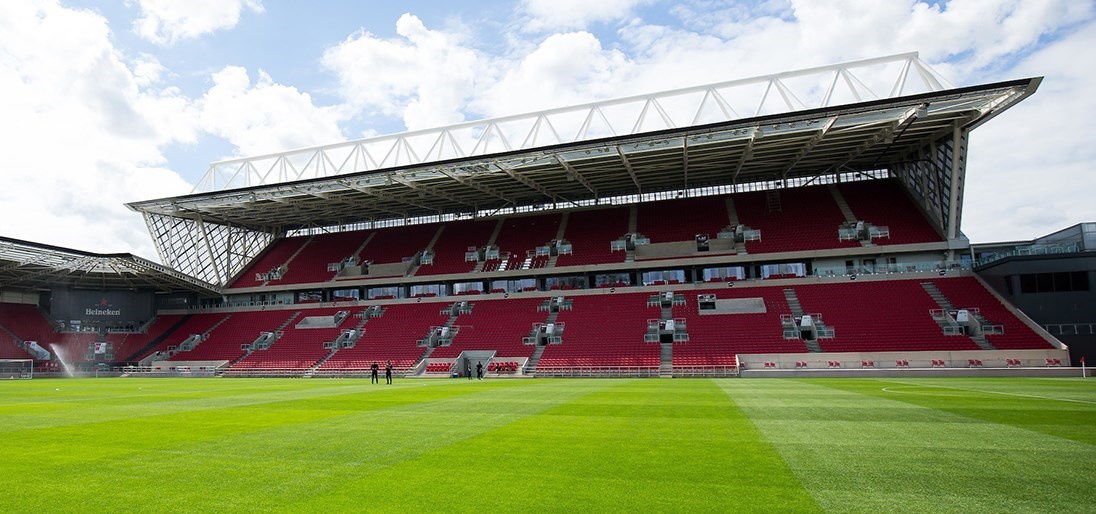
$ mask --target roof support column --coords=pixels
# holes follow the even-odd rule
[[[962,127],[957,124],[953,127],[952,141],[953,156],[950,171],[950,192],[949,211],[947,215],[947,239],[956,239],[960,237],[961,217],[965,177],[965,167],[967,148]]]

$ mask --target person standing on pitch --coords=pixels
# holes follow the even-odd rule
[[[392,383],[392,364],[391,360],[388,360],[385,367],[386,384],[391,385]]]
[[[465,363],[465,374],[468,380],[472,380],[472,376],[471,371],[470,362],[466,360]]]
[[[483,368],[482,361],[481,361],[477,363],[476,370],[477,379],[482,381],[483,375]]]
[[[378,373],[379,367],[376,361],[374,361],[371,366],[371,383],[379,383]]]

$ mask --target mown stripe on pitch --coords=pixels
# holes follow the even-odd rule
[[[474,396],[515,387],[516,383],[500,381],[455,387],[397,387],[320,397],[310,394],[299,400],[288,400],[279,392],[277,400],[254,403],[255,398],[241,399],[246,405],[95,423],[83,423],[29,431],[16,438],[4,438],[0,450],[11,456],[0,472],[0,479],[23,482],[29,476],[52,487],[20,487],[0,501],[31,510],[72,508],[74,499],[89,510],[172,510],[182,502],[190,509],[253,510],[259,505],[275,508],[325,488],[339,486],[346,473],[362,468],[380,469],[388,464],[379,459],[415,453],[429,425],[439,420],[436,406],[466,396]],[[135,505],[133,501],[134,491],[156,491]],[[374,429],[376,419],[392,419],[387,430]],[[237,509],[231,507],[232,497],[241,502]]]
[[[1063,505],[1084,506],[1083,497],[1094,477],[1092,446],[868,393],[881,387],[880,381],[865,379],[828,379],[822,380],[768,379],[730,381],[723,383],[809,491],[828,512],[959,512],[1062,511]]]
[[[664,511],[793,511],[814,512],[820,510],[773,449],[720,389],[707,380],[581,381],[591,390],[553,407],[482,434],[457,445],[446,446],[353,483],[350,487],[369,492],[370,506],[379,510],[396,505],[414,510],[593,511],[633,512]]]

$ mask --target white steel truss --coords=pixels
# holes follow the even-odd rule
[[[260,156],[214,162],[194,188],[194,194],[453,160],[603,138],[701,125],[774,114],[944,90],[952,87],[913,52],[738,80],[589,103],[531,113],[468,122],[437,128],[399,133]]]
[[[162,262],[174,268],[179,269],[205,282],[223,286],[248,263],[257,256],[275,237],[274,233],[224,224],[207,222],[201,217],[187,218],[168,216],[145,212],[144,217]]]

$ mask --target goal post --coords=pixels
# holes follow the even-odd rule
[[[0,359],[0,379],[33,379],[34,363],[33,359]]]

